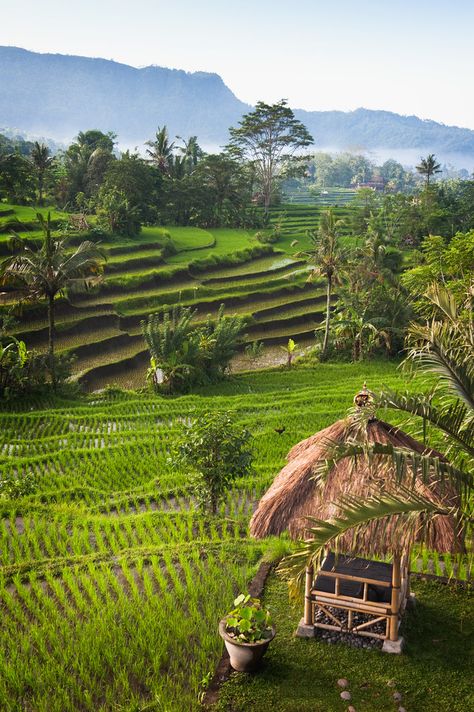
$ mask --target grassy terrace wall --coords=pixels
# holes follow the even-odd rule
[[[139,337],[140,323],[151,312],[179,302],[196,308],[200,319],[216,312],[222,302],[230,312],[246,314],[249,325],[247,340],[261,339],[268,343],[284,343],[288,338],[300,335],[311,336],[323,310],[320,285],[306,285],[307,267],[295,254],[309,245],[306,230],[317,228],[321,208],[313,205],[282,205],[271,212],[270,226],[282,220],[281,238],[275,245],[261,245],[253,234],[243,230],[166,227],[144,227],[137,238],[100,238],[108,257],[104,281],[99,290],[81,294],[71,294],[57,300],[57,343],[59,351],[70,351],[76,355],[75,372],[82,382],[98,387],[118,381],[129,372],[134,374],[131,383],[136,386],[144,384],[145,346]],[[13,225],[17,232],[32,243],[38,242],[41,234],[32,208],[4,205],[0,214],[0,253],[8,254],[9,231]],[[18,314],[17,333],[32,347],[42,350],[47,346],[46,308],[44,304],[25,304]],[[68,220],[66,215],[53,212],[52,217],[58,228]],[[339,218],[350,217],[350,205],[336,209]],[[0,300],[6,307],[11,297],[6,293]],[[72,237],[75,244],[88,235],[77,235]]]

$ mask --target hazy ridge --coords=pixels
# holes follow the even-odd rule
[[[151,66],[139,69],[110,60],[55,54],[41,54],[14,47],[0,47],[0,73],[1,79],[0,126],[13,127],[32,134],[48,136],[58,141],[68,141],[80,130],[91,128],[115,131],[122,145],[140,145],[154,134],[157,126],[166,124],[173,135],[197,135],[204,146],[219,146],[226,142],[228,131],[250,107],[236,97],[217,74],[201,72],[190,73],[180,70]],[[333,111],[294,111],[314,135],[317,148],[380,150],[390,149],[392,155],[405,151],[436,152],[443,160],[471,167],[474,161],[474,131],[384,111],[376,111],[361,108],[351,112]]]

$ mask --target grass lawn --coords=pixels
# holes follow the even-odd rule
[[[404,654],[400,656],[386,654],[378,651],[354,649],[344,645],[297,638],[293,635],[302,613],[302,604],[290,608],[286,584],[273,575],[268,580],[264,596],[265,602],[272,612],[277,628],[277,635],[267,652],[261,672],[252,675],[235,672],[222,689],[216,712],[332,712],[344,712],[351,703],[358,712],[389,712],[398,709],[393,699],[394,690],[402,694],[402,705],[409,712],[463,712],[474,709],[474,692],[472,682],[474,623],[472,594],[463,589],[432,582],[416,581],[413,586],[417,599],[416,609],[407,613],[402,631],[407,643]],[[352,698],[350,703],[342,701],[337,683],[338,678],[347,678]]]

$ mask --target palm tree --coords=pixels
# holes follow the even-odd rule
[[[175,137],[183,142],[183,146],[179,148],[179,149],[186,161],[188,173],[192,173],[196,167],[200,159],[203,157],[204,153],[197,141],[197,136],[192,136],[187,140],[179,136]]]
[[[441,172],[441,165],[437,162],[434,154],[430,154],[425,158],[421,158],[420,164],[415,167],[419,174],[425,176],[426,182],[426,187],[429,187],[430,181],[430,177]]]
[[[174,156],[173,151],[175,146],[174,141],[170,143],[167,128],[168,127],[164,126],[162,128],[158,127],[154,140],[150,140],[145,143],[149,147],[146,152],[149,157],[150,162],[156,165],[161,173],[165,175],[169,175],[173,164]]]
[[[49,366],[53,388],[57,387],[54,346],[55,336],[55,297],[69,287],[79,284],[89,287],[98,283],[102,277],[104,255],[95,244],[89,241],[82,242],[76,249],[69,250],[67,237],[53,237],[50,212],[46,220],[39,212],[37,218],[41,225],[44,235],[41,247],[34,251],[25,241],[16,235],[12,245],[19,249],[18,253],[3,262],[0,267],[1,283],[10,283],[31,300],[46,299],[48,306],[49,340]]]
[[[408,338],[409,350],[407,360],[425,375],[437,376],[437,384],[427,393],[402,393],[386,391],[374,396],[371,406],[360,410],[361,424],[372,417],[374,410],[382,407],[394,409],[422,419],[441,434],[446,444],[444,456],[429,448],[421,454],[411,450],[384,443],[350,442],[334,446],[320,471],[314,473],[314,477],[324,477],[335,463],[345,458],[376,457],[385,458],[393,464],[400,481],[398,488],[389,493],[374,493],[373,497],[364,500],[354,497],[349,493],[334,503],[339,515],[327,522],[313,520],[307,532],[310,539],[299,544],[297,551],[282,564],[282,570],[296,582],[302,581],[302,572],[308,561],[317,562],[327,544],[335,545],[349,531],[354,539],[371,522],[377,522],[382,528],[389,517],[397,516],[404,527],[415,517],[423,515],[425,524],[423,533],[429,535],[429,522],[434,517],[450,514],[455,516],[459,531],[465,534],[472,519],[471,495],[474,478],[474,343],[469,324],[460,316],[460,310],[453,297],[447,290],[432,286],[427,295],[435,311],[433,319],[426,325],[411,324]],[[449,483],[454,485],[459,496],[459,503],[455,508],[441,509],[426,498],[417,495],[415,487],[416,478],[422,478],[426,483],[429,472],[433,474],[438,484]],[[412,482],[411,486],[406,487],[408,472]]]
[[[37,141],[35,141],[31,154],[31,160],[34,166],[38,176],[38,181],[39,205],[43,205],[43,194],[45,174],[52,164],[54,159],[50,156],[50,151],[47,145],[41,144]]]
[[[334,323],[334,329],[335,337],[344,343],[351,342],[352,358],[354,362],[363,360],[365,355],[370,353],[372,349],[379,345],[383,345],[388,353],[391,348],[390,336],[387,330],[381,327],[383,324],[383,318],[375,318],[371,320],[367,318],[367,308],[358,309],[356,305],[346,303],[336,316]]]
[[[339,237],[339,228],[344,224],[342,220],[337,220],[331,208],[322,212],[318,231],[308,232],[311,243],[311,249],[306,252],[302,252],[295,255],[305,257],[312,265],[312,269],[307,281],[311,281],[316,277],[323,276],[326,280],[326,306],[325,329],[322,351],[322,356],[326,355],[329,342],[332,291],[334,285],[340,283],[341,272],[346,261],[346,255],[340,244]]]

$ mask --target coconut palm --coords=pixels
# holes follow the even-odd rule
[[[67,237],[53,237],[51,218],[49,212],[46,220],[39,212],[37,218],[41,225],[44,235],[41,248],[34,250],[24,240],[15,235],[12,246],[18,250],[15,255],[3,261],[0,267],[1,283],[9,283],[28,299],[33,300],[47,299],[48,308],[49,338],[49,366],[53,388],[57,385],[55,362],[55,298],[69,287],[80,285],[87,287],[97,284],[102,277],[104,256],[96,244],[86,240],[74,249],[69,249]]]
[[[326,279],[326,311],[324,337],[322,349],[322,356],[326,355],[329,342],[331,311],[331,303],[334,285],[339,284],[342,271],[346,261],[346,254],[340,244],[340,227],[344,224],[342,220],[337,220],[332,209],[322,212],[318,230],[309,232],[311,247],[309,251],[297,253],[297,256],[305,257],[312,267],[308,280],[310,281],[322,276]]]
[[[179,136],[175,137],[183,142],[183,146],[178,149],[186,160],[187,169],[188,173],[192,173],[201,158],[203,157],[204,153],[198,143],[197,136],[191,136],[187,140]]]
[[[356,305],[346,303],[336,316],[334,323],[334,331],[336,339],[338,339],[344,344],[351,343],[352,359],[354,362],[363,360],[365,355],[369,354],[374,348],[381,345],[385,347],[386,351],[390,353],[391,345],[390,335],[386,329],[381,328],[384,323],[384,318],[367,319],[367,314],[368,308],[363,308],[361,312]]]
[[[44,178],[47,171],[51,166],[54,160],[50,154],[50,151],[47,145],[41,144],[37,141],[35,141],[31,154],[31,160],[34,166],[38,176],[38,194],[39,192],[38,201],[39,205],[43,205]]]
[[[160,172],[165,175],[169,175],[170,174],[174,159],[173,151],[175,146],[174,142],[170,142],[167,127],[163,126],[162,128],[158,127],[154,140],[150,140],[146,142],[147,147],[146,152],[149,157],[150,162],[157,166]]]
[[[383,528],[394,516],[410,537],[429,543],[430,525],[436,517],[450,515],[457,523],[457,529],[463,537],[472,518],[472,504],[470,500],[474,478],[474,344],[469,324],[462,319],[456,302],[447,290],[433,286],[427,295],[436,311],[430,324],[410,326],[408,361],[424,374],[437,377],[437,384],[427,393],[402,393],[387,391],[373,395],[370,407],[359,410],[360,425],[369,422],[377,408],[391,408],[420,418],[439,432],[445,440],[444,455],[429,448],[419,452],[406,445],[402,447],[389,442],[371,442],[355,439],[348,442],[332,444],[322,466],[314,472],[314,477],[323,479],[335,464],[346,459],[356,461],[361,458],[385,460],[396,472],[398,485],[390,492],[375,492],[369,497],[354,497],[350,492],[335,501],[333,509],[338,514],[327,521],[312,519],[306,531],[307,540],[300,543],[295,554],[286,559],[282,568],[295,581],[301,581],[304,567],[308,562],[318,562],[324,549],[329,543],[334,547],[349,534],[355,544],[369,526]],[[457,494],[455,506],[437,506],[417,490],[419,482],[426,484],[431,480],[438,487],[454,488]],[[424,530],[420,533],[420,514]]]
[[[441,172],[441,165],[437,162],[434,154],[430,154],[425,158],[421,158],[420,164],[415,167],[419,174],[424,176],[426,181],[426,187],[429,187],[430,179],[432,176]]]

